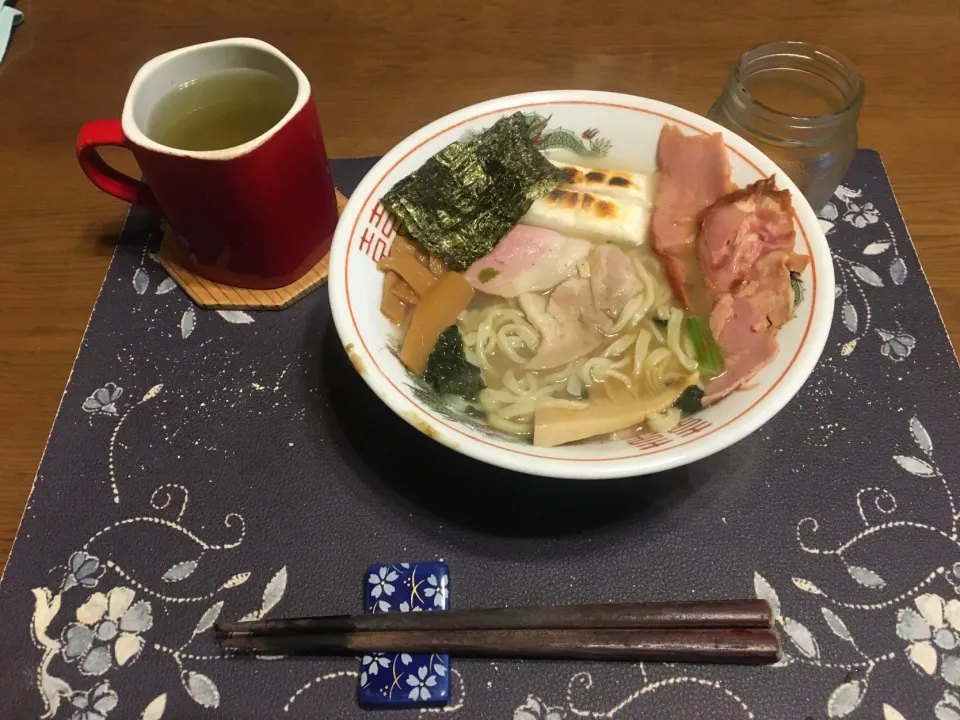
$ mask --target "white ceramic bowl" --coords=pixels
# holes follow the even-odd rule
[[[828,336],[834,304],[834,275],[829,247],[813,210],[791,180],[769,158],[741,138],[698,115],[661,102],[627,95],[590,91],[548,91],[499,98],[452,113],[415,132],[387,153],[364,178],[348,202],[333,239],[329,276],[329,291],[336,329],[357,371],[386,405],[425,434],[459,452],[485,462],[534,475],[573,478],[609,478],[642,475],[690,463],[735,444],[774,416],[796,393],[814,368]],[[396,343],[396,329],[379,313],[383,280],[375,261],[388,250],[395,234],[378,199],[397,181],[420,167],[426,159],[453,141],[492,125],[500,116],[518,111],[538,114],[546,123],[537,140],[546,148],[562,146],[584,155],[581,165],[599,167],[610,161],[620,166],[654,167],[659,134],[664,123],[678,124],[685,133],[723,133],[734,181],[742,186],[775,174],[778,186],[792,191],[798,250],[812,258],[803,278],[804,296],[793,319],[777,333],[781,349],[775,361],[756,376],[750,389],[737,392],[690,418],[669,433],[645,435],[632,442],[608,441],[540,449],[513,439],[449,409],[409,374],[390,350]]]

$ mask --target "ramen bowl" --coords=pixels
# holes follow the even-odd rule
[[[441,118],[409,136],[384,156],[360,183],[343,212],[332,245],[329,274],[329,291],[336,329],[353,364],[370,388],[391,410],[432,439],[479,461],[534,475],[567,478],[596,479],[644,475],[691,463],[720,451],[740,441],[773,417],[798,391],[815,366],[828,336],[834,305],[834,273],[828,245],[813,210],[791,180],[768,157],[741,138],[701,116],[661,102],[628,95],[589,91],[547,91],[505,97],[474,105]],[[734,181],[740,187],[774,175],[778,186],[792,191],[797,251],[811,258],[794,289],[800,299],[793,318],[776,335],[781,349],[775,360],[757,374],[747,386],[684,420],[669,432],[642,431],[628,440],[599,439],[544,449],[490,427],[483,420],[449,406],[403,365],[396,356],[400,332],[380,311],[384,278],[376,263],[389,250],[396,233],[392,220],[379,201],[386,191],[451,142],[463,140],[492,125],[499,117],[519,111],[530,117],[535,143],[545,149],[562,148],[579,156],[583,167],[654,168],[659,135],[665,123],[677,124],[684,133],[722,133]]]

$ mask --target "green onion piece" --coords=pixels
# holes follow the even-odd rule
[[[487,267],[479,271],[478,278],[481,283],[486,283],[496,278],[500,274],[500,270],[496,268],[491,267]]]
[[[699,316],[686,316],[685,321],[688,334],[694,347],[700,373],[705,376],[712,377],[722,374],[725,370],[723,356],[710,330],[708,320]]]

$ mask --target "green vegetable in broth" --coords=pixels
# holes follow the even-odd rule
[[[567,179],[565,173],[554,166],[539,153],[529,137],[527,123],[520,112],[502,118],[467,144],[454,142],[426,161],[423,166],[397,183],[382,199],[382,204],[403,222],[409,234],[423,246],[430,255],[441,258],[451,270],[464,271],[475,261],[488,254],[529,209],[533,201],[545,195]]]
[[[702,410],[702,399],[704,395],[704,390],[697,385],[694,384],[687,387],[681,394],[674,404],[674,406],[681,410],[685,414],[693,414]]]
[[[484,387],[480,369],[468,362],[465,357],[463,338],[457,325],[452,325],[441,333],[428,359],[423,378],[440,395],[454,395],[473,401]]]
[[[691,341],[694,347],[700,373],[707,377],[714,377],[721,374],[726,370],[722,354],[711,332],[706,318],[698,316],[687,316],[685,320],[687,330]]]

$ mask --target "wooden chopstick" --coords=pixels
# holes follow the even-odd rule
[[[233,635],[220,640],[225,650],[272,655],[353,655],[374,652],[448,653],[458,657],[497,657],[714,663],[765,664],[777,662],[781,649],[777,633],[770,629],[710,629],[688,630],[666,629],[530,629],[524,630],[430,630],[342,632],[271,636]]]
[[[731,600],[722,601],[604,604],[437,611],[418,613],[382,613],[219,623],[215,629],[219,636],[236,635],[261,636],[309,635],[327,633],[462,630],[603,629],[627,628],[636,629],[699,629],[722,628],[763,629],[772,627],[773,615],[769,604],[762,600]]]

